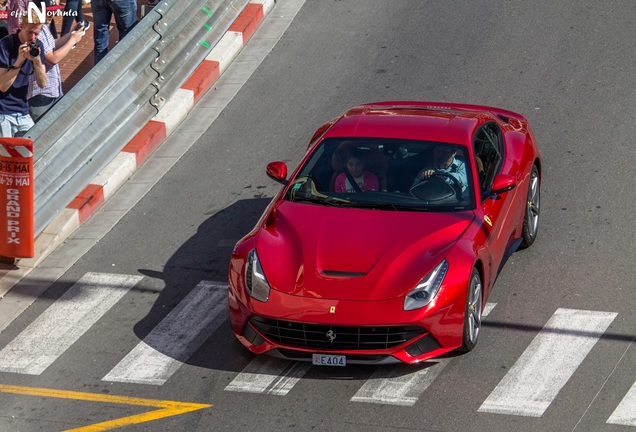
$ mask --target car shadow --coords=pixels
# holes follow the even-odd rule
[[[137,270],[145,276],[163,281],[164,286],[148,314],[134,326],[134,332],[142,341],[202,280],[213,282],[217,286],[227,286],[227,275],[230,258],[235,243],[252,229],[271,200],[270,198],[256,198],[238,201],[230,206],[214,214],[198,227],[197,232],[176,251],[165,264],[163,271],[144,269]],[[190,364],[207,368],[223,370],[235,370],[252,358],[252,354],[239,343],[231,333],[227,310],[223,310],[220,325],[194,354],[187,359],[177,358],[177,360]],[[146,342],[153,348],[165,355],[172,356],[163,343],[154,343],[150,337]],[[217,292],[217,297],[227,305],[227,293],[225,289],[220,297]]]
[[[224,308],[221,325],[209,335],[200,347],[189,358],[175,358],[163,341],[154,343],[152,338],[146,338],[161,322],[193,289],[202,279],[227,285],[227,273],[232,250],[237,241],[252,230],[271,200],[270,198],[253,198],[239,201],[213,215],[198,227],[197,232],[174,253],[165,265],[163,271],[144,269],[137,269],[142,274],[151,278],[161,280],[164,286],[148,314],[134,326],[135,335],[158,352],[190,365],[213,370],[240,372],[253,360],[257,357],[239,343],[231,332],[227,310],[227,299],[225,291],[222,299]],[[436,365],[437,361],[433,360],[416,365],[408,365],[400,364],[379,366],[352,364],[342,368],[314,367],[304,375],[306,379],[363,380],[373,375],[397,377],[411,374]],[[265,355],[265,361],[270,357]]]

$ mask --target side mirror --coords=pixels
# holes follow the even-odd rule
[[[284,162],[276,161],[277,162],[272,162],[267,165],[266,173],[269,177],[278,182],[283,184],[287,184],[286,176],[287,178],[287,166]]]
[[[494,179],[492,185],[490,194],[492,195],[500,194],[512,190],[516,185],[516,179],[512,176],[504,174],[497,174]]]

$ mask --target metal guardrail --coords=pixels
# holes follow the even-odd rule
[[[121,150],[147,122],[157,114],[165,102],[174,94],[217,43],[250,0],[166,0],[157,4],[113,50],[84,76],[25,136],[34,141],[34,220],[35,236],[39,235],[60,211],[64,209]]]

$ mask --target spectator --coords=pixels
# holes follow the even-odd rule
[[[64,15],[62,20],[62,24],[61,35],[62,37],[71,32],[71,29],[74,21],[83,26],[85,31],[90,28],[90,23],[84,20],[83,15],[81,0],[67,0],[65,6],[64,11]],[[71,16],[72,12],[76,13],[75,17]]]
[[[0,38],[1,38],[9,34],[8,29],[8,16],[7,14],[7,19],[4,19],[0,20]],[[0,11],[2,11],[8,14],[9,13],[7,5],[7,0],[0,0]]]
[[[54,38],[48,26],[44,25],[38,37],[44,47],[45,67],[46,71],[47,83],[45,87],[40,87],[33,74],[29,76],[28,98],[29,112],[32,119],[35,122],[51,108],[62,96],[62,80],[58,63],[68,54],[75,44],[79,42],[84,34],[83,27],[80,25],[73,31],[65,35],[58,39]]]
[[[91,0],[91,9],[93,14],[94,28],[94,60],[96,64],[104,58],[108,52],[110,33],[109,29],[111,17],[114,16],[119,35],[120,41],[129,33],[136,23],[137,11],[137,0]]]
[[[27,15],[23,15],[21,29],[17,34],[10,34],[0,40],[0,134],[5,137],[22,136],[32,127],[34,123],[29,114],[27,100],[29,77],[33,72],[39,86],[44,88],[47,83],[45,68],[44,46],[37,38],[42,29],[43,25],[36,14],[32,16],[33,22],[29,24]],[[32,55],[29,43],[35,43],[39,49],[37,55]]]
[[[28,2],[29,4],[30,0],[7,0],[7,8],[9,12],[8,21],[9,30],[9,34],[14,34],[20,29],[22,16],[27,12]]]

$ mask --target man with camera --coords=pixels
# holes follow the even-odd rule
[[[0,135],[5,137],[22,136],[35,124],[29,114],[27,99],[29,80],[29,75],[34,74],[37,84],[41,87],[45,87],[47,83],[45,68],[44,48],[42,42],[37,39],[43,25],[36,14],[22,16],[20,31],[15,34],[11,34],[0,39]]]

